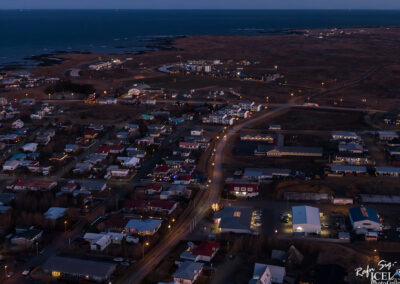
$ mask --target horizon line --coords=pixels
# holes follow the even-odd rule
[[[71,10],[73,11],[78,10],[82,10],[97,11],[101,10],[112,11],[117,11],[121,10],[130,11],[400,11],[400,8],[289,8],[226,8],[164,8],[0,8],[1,11],[25,11],[34,10],[55,11],[62,10],[60,11]]]

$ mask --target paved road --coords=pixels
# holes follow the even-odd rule
[[[293,106],[294,105],[283,105],[271,111],[265,113],[252,119],[243,122],[235,126],[226,134],[226,138],[220,140],[216,148],[214,164],[215,163],[212,179],[209,189],[202,190],[196,198],[194,208],[189,208],[182,214],[177,223],[171,230],[162,240],[161,242],[151,249],[151,250],[130,272],[120,279],[119,283],[140,283],[143,278],[153,270],[156,266],[179,242],[187,237],[194,225],[202,219],[206,214],[208,210],[213,203],[219,202],[223,183],[223,171],[222,167],[223,159],[223,152],[228,142],[233,135],[244,127],[256,122],[267,118]]]

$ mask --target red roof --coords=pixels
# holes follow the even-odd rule
[[[162,189],[162,185],[157,183],[152,183],[154,184],[150,184],[145,187],[145,190],[149,190],[160,191]]]
[[[192,252],[193,254],[198,255],[207,256],[211,256],[219,249],[220,245],[218,242],[208,241],[204,241],[198,245]]]
[[[120,145],[103,145],[98,148],[97,153],[108,153],[112,151],[122,151],[124,150],[124,146]]]
[[[19,179],[15,185],[16,186],[20,187],[35,188],[39,188],[50,189],[56,185],[56,182],[50,181],[29,180],[23,180]]]
[[[65,186],[64,184],[64,188],[73,188],[77,186],[78,185],[74,182],[68,182]]]
[[[106,227],[104,228],[118,228],[122,229],[125,228],[125,227],[128,222],[128,220],[121,214],[114,214],[116,215],[111,215],[111,216],[101,223],[102,224]]]
[[[144,209],[146,206],[146,200],[127,200],[125,203],[125,208],[142,209]]]
[[[179,180],[190,181],[191,180],[191,176],[189,175],[181,175],[180,177],[179,175]]]
[[[172,168],[166,165],[162,165],[164,166],[159,166],[156,168],[154,170],[155,173],[165,173],[169,171]]]
[[[95,135],[99,133],[99,132],[93,129],[86,129],[84,133],[86,135]]]
[[[176,204],[176,202],[167,201],[163,200],[152,200],[147,203],[147,207],[156,208],[164,210],[168,210],[169,211],[173,209]]]

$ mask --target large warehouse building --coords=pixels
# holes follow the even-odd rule
[[[318,208],[309,206],[292,206],[292,217],[293,215],[292,221],[293,233],[298,234],[304,234],[315,233],[320,234],[321,230],[320,212]]]

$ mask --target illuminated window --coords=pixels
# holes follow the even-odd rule
[[[239,211],[235,211],[233,215],[235,216],[233,217],[238,217],[238,219],[241,215],[241,212]]]
[[[52,271],[52,276],[55,277],[60,277],[61,275],[62,274],[58,271]]]

